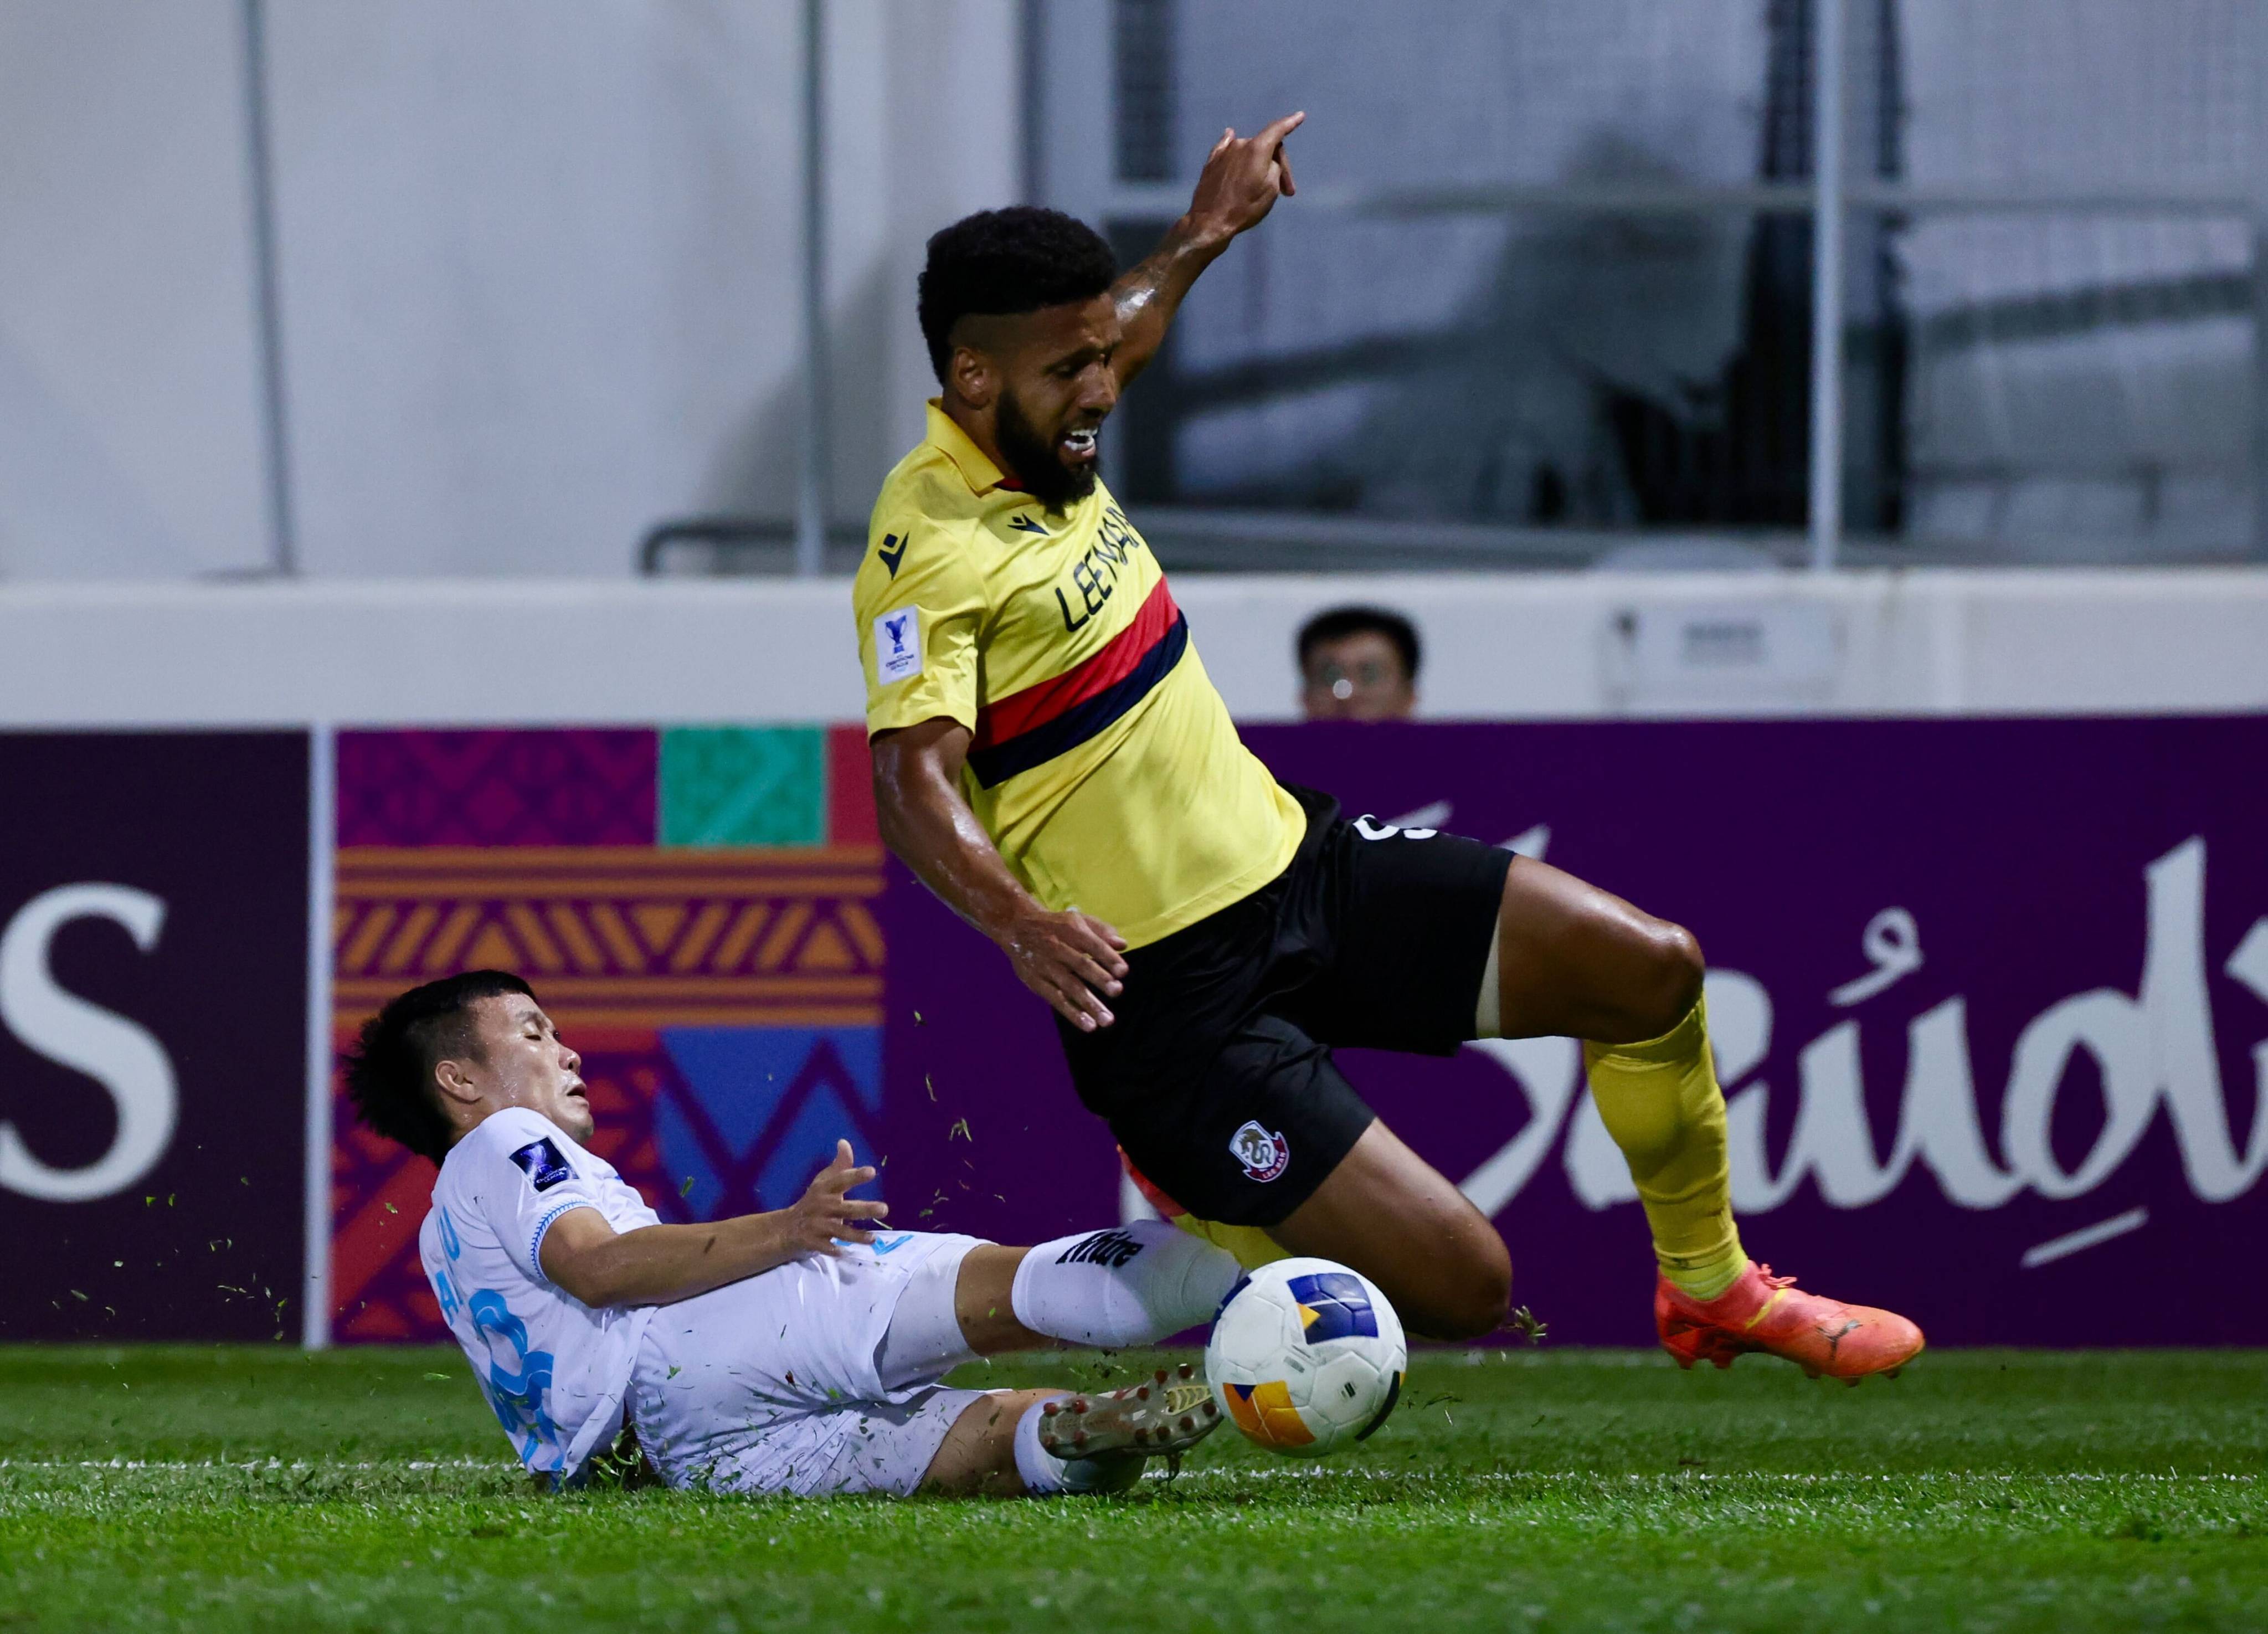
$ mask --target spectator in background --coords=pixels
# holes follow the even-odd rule
[[[1399,720],[1411,717],[1418,700],[1416,684],[1421,660],[1420,641],[1413,623],[1397,613],[1374,607],[1354,606],[1329,609],[1314,616],[1300,630],[1296,654],[1302,679],[1301,703],[1307,719]]]

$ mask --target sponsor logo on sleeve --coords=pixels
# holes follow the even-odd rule
[[[887,568],[890,577],[894,579],[903,558],[910,537],[909,534],[903,537],[895,534],[886,534],[880,545],[877,547],[877,555]]]
[[[919,609],[911,606],[880,615],[873,623],[873,642],[878,683],[886,686],[918,675],[923,671]]]
[[[541,1193],[573,1177],[573,1169],[549,1137],[541,1137],[512,1152],[510,1159],[527,1174],[534,1190]]]
[[[1233,1134],[1227,1145],[1231,1154],[1238,1160],[1247,1178],[1260,1183],[1270,1182],[1281,1177],[1288,1167],[1290,1156],[1288,1144],[1281,1133],[1266,1130],[1257,1120],[1248,1120]]]

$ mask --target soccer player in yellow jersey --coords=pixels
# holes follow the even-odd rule
[[[1923,1343],[1904,1317],[1808,1294],[1747,1258],[1730,1211],[1725,1107],[1708,1055],[1700,950],[1690,934],[1547,865],[1462,838],[1343,818],[1329,796],[1282,786],[1241,743],[1154,556],[1096,475],[1097,434],[1123,387],[1155,354],[1180,302],[1203,269],[1294,189],[1284,144],[1303,114],[1215,144],[1186,212],[1152,255],[1122,276],[1099,236],[1060,213],[1026,207],[971,216],[931,239],[918,314],[941,386],[924,440],[886,479],[853,592],[880,818],[885,840],[939,896],[1002,947],[1022,982],[1055,1008],[1076,1087],[1154,1191],[1183,1209],[1183,1225],[1256,1259],[1284,1250],[1348,1262],[1381,1285],[1418,1334],[1477,1336],[1506,1319],[1512,1270],[1503,1240],[1455,1187],[1393,1136],[1334,1065],[1335,1045],[1448,1053],[1471,1037],[1564,1034],[1583,1038],[1594,1103],[1631,1167],[1657,1251],[1656,1318],[1663,1343],[1685,1365],[1762,1349],[1847,1380],[1900,1367]]]

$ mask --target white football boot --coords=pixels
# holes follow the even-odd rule
[[[1172,1369],[1158,1369],[1147,1380],[1104,1394],[1072,1394],[1043,1404],[1039,1436],[1041,1447],[1059,1460],[1131,1467],[1135,1478],[1146,1454],[1162,1454],[1177,1469],[1182,1454],[1224,1423],[1210,1387],[1186,1362]]]

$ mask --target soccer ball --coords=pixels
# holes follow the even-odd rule
[[[1319,1258],[1292,1258],[1263,1265],[1232,1292],[1214,1323],[1204,1357],[1208,1380],[1219,1407],[1248,1438],[1274,1452],[1318,1457],[1368,1437],[1396,1405],[1406,1370],[1407,1347],[1399,1319],[1380,1288],[1344,1265]]]

